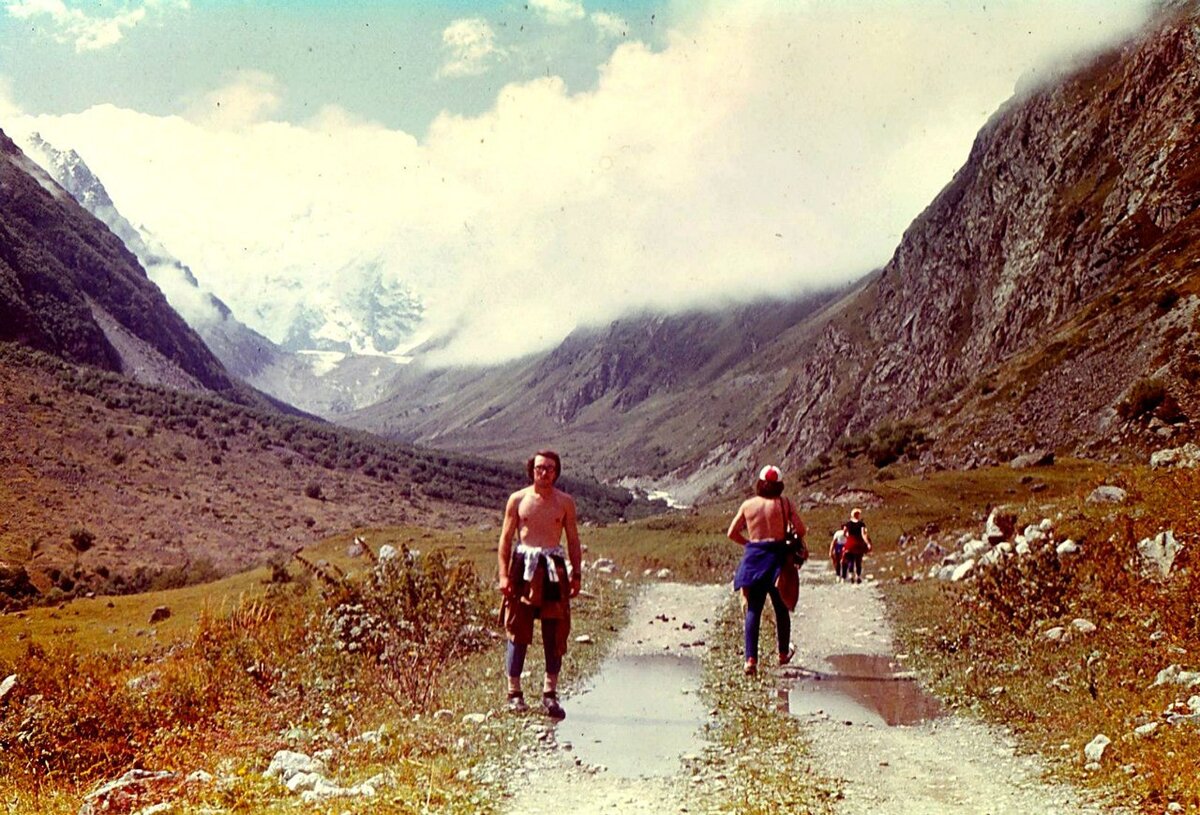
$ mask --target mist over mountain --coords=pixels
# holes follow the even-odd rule
[[[6,136],[0,133],[0,339],[20,342],[74,362],[81,362],[124,373],[140,381],[195,390],[211,390],[235,399],[259,401],[249,390],[235,381],[189,326],[180,318],[119,238],[89,215]]]
[[[120,213],[101,181],[75,150],[60,150],[35,133],[25,140],[25,149],[65,190],[123,241],[175,309],[203,339],[208,347],[234,376],[284,402],[311,413],[327,417],[368,405],[381,395],[383,387],[401,362],[391,356],[375,354],[362,358],[351,353],[351,343],[317,336],[324,325],[319,314],[310,310],[289,329],[284,345],[277,344],[240,321],[225,303],[201,286],[192,270],[143,227],[135,227]],[[406,336],[418,306],[396,310],[389,296],[365,292],[360,295],[365,331],[374,336]]]
[[[1140,36],[1003,105],[979,134],[966,163],[906,232],[887,266],[832,302],[815,299],[806,310],[787,300],[684,317],[630,318],[599,332],[575,334],[553,352],[491,369],[429,372],[421,380],[402,380],[391,398],[353,418],[354,424],[412,440],[489,453],[541,442],[560,446],[607,478],[651,479],[690,499],[743,482],[756,463],[777,460],[793,471],[819,469],[821,462],[903,425],[929,439],[914,465],[925,468],[996,463],[1033,449],[1094,456],[1134,456],[1194,437],[1200,350],[1195,314],[1200,300],[1200,178],[1195,157],[1200,154],[1200,8],[1191,2],[1167,4]],[[653,375],[642,382],[630,373],[648,361]],[[746,327],[765,322],[774,329],[761,335]],[[717,349],[700,340],[721,336]]]

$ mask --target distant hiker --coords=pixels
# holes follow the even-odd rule
[[[581,582],[581,546],[577,526],[575,501],[569,495],[554,486],[561,471],[561,458],[553,451],[540,451],[528,460],[526,468],[533,485],[513,493],[507,501],[498,549],[499,589],[503,596],[501,614],[508,639],[505,656],[509,708],[517,713],[527,710],[521,686],[521,676],[528,647],[532,643],[535,618],[541,620],[545,670],[542,698],[542,706],[547,715],[560,720],[566,715],[558,700],[557,682],[570,631],[570,599],[579,593]],[[565,552],[560,541],[565,531],[567,543]],[[515,532],[518,545],[512,546]]]
[[[843,566],[842,576],[847,582],[861,583],[863,556],[873,549],[865,523],[862,519],[862,509],[856,508],[851,511],[850,519],[844,525],[847,535],[847,541],[842,560]]]
[[[762,612],[767,598],[771,599],[776,621],[779,663],[785,666],[791,659],[795,651],[790,645],[790,614],[775,583],[783,570],[788,552],[784,539],[789,523],[802,538],[807,529],[789,500],[782,498],[784,485],[779,467],[767,465],[759,472],[755,487],[756,496],[742,503],[728,529],[728,537],[746,549],[734,577],[734,590],[740,590],[745,601],[744,641],[745,673],[751,675],[757,672],[759,636]]]
[[[843,568],[843,556],[848,537],[848,534],[844,523],[834,534],[830,544],[829,556],[836,576],[839,581],[844,579]]]

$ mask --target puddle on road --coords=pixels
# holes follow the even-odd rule
[[[628,778],[672,775],[677,770],[682,755],[699,750],[703,740],[700,729],[706,717],[706,711],[696,693],[701,681],[701,665],[696,659],[662,655],[615,657],[605,662],[587,691],[572,696],[567,707],[568,716],[555,728],[558,743],[570,742],[575,753],[585,763],[606,766],[611,774]]]
[[[892,726],[914,725],[936,718],[943,712],[937,700],[925,693],[914,680],[900,676],[904,669],[888,656],[849,654],[829,657],[829,661],[836,672],[797,679],[781,690],[780,705],[794,715],[826,714],[835,721]]]

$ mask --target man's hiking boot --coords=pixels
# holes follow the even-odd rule
[[[507,705],[509,712],[516,713],[525,713],[529,709],[522,692],[509,692],[507,699]]]
[[[559,703],[557,693],[548,692],[543,694],[542,699],[542,706],[546,714],[553,719],[564,719],[566,715],[565,711]]]
[[[795,645],[790,645],[788,651],[779,655],[779,665],[784,666],[789,664],[795,656],[796,650]]]
[[[744,668],[744,672],[746,676],[754,676],[757,672],[757,663],[756,659],[751,658],[746,660]]]

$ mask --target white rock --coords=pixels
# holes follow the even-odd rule
[[[486,720],[486,714],[480,713],[471,713],[463,715],[462,720],[465,723],[479,725],[483,724]]]
[[[936,577],[941,580],[948,581],[952,579],[956,571],[957,567],[954,565],[946,565],[936,570]]]
[[[656,577],[661,580],[665,580],[671,578],[672,574],[671,570],[667,568],[661,568],[656,572]]]
[[[575,637],[575,642],[583,644],[587,644],[593,641],[591,636],[587,634],[583,634]]]
[[[958,582],[965,578],[975,566],[975,560],[969,559],[955,567],[950,578],[952,582]]]
[[[1038,525],[1031,524],[1024,529],[1022,536],[1031,544],[1039,542],[1046,538],[1046,532]]]
[[[1097,626],[1089,620],[1082,618],[1077,618],[1072,621],[1071,626],[1077,631],[1082,634],[1089,634],[1094,632],[1097,630]]]
[[[213,775],[203,770],[196,770],[189,774],[185,779],[186,784],[208,785],[215,780]]]
[[[1159,722],[1149,722],[1134,729],[1134,733],[1141,737],[1146,737],[1154,733],[1159,728],[1160,724]]]
[[[1044,534],[1048,535],[1054,530],[1054,522],[1049,518],[1043,518],[1039,524],[1039,528]]]
[[[12,689],[16,684],[17,680],[17,674],[11,674],[2,681],[0,681],[0,700],[2,700]]]
[[[1015,547],[1015,553],[1019,556],[1024,556],[1030,554],[1031,550],[1029,544],[1024,541],[1019,541]]]
[[[314,772],[305,772],[301,771],[293,774],[285,783],[289,791],[295,793],[314,789],[323,782],[328,783],[322,774]]]
[[[1166,579],[1169,575],[1175,559],[1183,545],[1176,540],[1173,534],[1173,530],[1167,530],[1151,538],[1144,539],[1137,544],[1137,549],[1140,559],[1141,575],[1154,579]]]
[[[439,709],[434,714],[434,719],[437,720],[452,719],[454,715],[453,711],[446,709]]]
[[[1110,485],[1104,485],[1096,487],[1085,501],[1088,503],[1094,504],[1101,503],[1112,503],[1117,504],[1124,503],[1127,498],[1127,492],[1122,488]]]
[[[1055,626],[1041,633],[1040,637],[1045,640],[1053,642],[1060,642],[1064,637],[1067,631],[1061,626]]]
[[[1157,451],[1150,456],[1150,467],[1155,468],[1167,468],[1171,467],[1184,468],[1194,468],[1200,465],[1200,446],[1189,442],[1178,448],[1170,448]]]
[[[286,784],[289,779],[298,773],[323,774],[327,771],[325,765],[320,761],[302,753],[286,750],[280,750],[274,756],[263,776],[270,778],[277,777]]]
[[[1060,543],[1056,548],[1056,553],[1060,556],[1079,553],[1080,549],[1079,545],[1074,540],[1068,539]]]
[[[985,552],[990,550],[990,546],[985,540],[969,540],[962,548],[962,553],[965,558],[974,558]]]
[[[387,561],[396,558],[399,553],[397,549],[390,544],[385,544],[381,546],[377,556],[379,561]]]
[[[1184,671],[1181,665],[1173,664],[1159,672],[1151,687],[1174,684],[1190,687],[1200,686],[1200,672]]]
[[[617,566],[613,560],[606,558],[600,558],[595,561],[593,568],[598,572],[605,574],[614,574],[617,570]]]
[[[1102,734],[1098,734],[1084,749],[1084,753],[1089,762],[1097,763],[1101,761],[1106,748],[1111,743],[1111,739]]]
[[[1004,551],[997,546],[997,547],[983,554],[979,559],[980,566],[993,566],[999,563],[1002,559],[1004,555]]]

